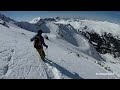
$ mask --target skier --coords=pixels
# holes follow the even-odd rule
[[[43,31],[41,30],[39,30],[37,34],[38,35],[35,35],[32,39],[31,37],[31,42],[34,41],[34,49],[35,47],[38,52],[40,56],[43,61],[45,60],[45,53],[43,49],[43,47],[44,45],[47,49],[48,47],[49,46],[45,44],[44,39],[42,36]]]

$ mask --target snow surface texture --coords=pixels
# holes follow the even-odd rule
[[[88,41],[88,40],[81,35],[79,34],[69,25],[60,24],[56,23],[49,22],[44,24],[50,31],[50,33],[44,34],[49,37],[49,41],[45,39],[45,43],[49,46],[48,49],[44,49],[47,56],[46,62],[43,62],[40,58],[37,52],[33,46],[33,44],[30,40],[36,33],[31,32],[20,28],[12,24],[8,24],[9,28],[6,27],[2,25],[0,25],[0,72],[0,78],[3,79],[113,79],[118,78],[113,74],[108,74],[112,72],[108,70],[107,70],[103,67],[101,67],[98,63],[104,64],[103,59],[97,52],[94,48]],[[42,25],[41,28],[45,28]],[[63,37],[60,36],[63,35]]]

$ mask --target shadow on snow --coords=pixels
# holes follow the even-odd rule
[[[45,62],[52,66],[57,68],[60,72],[66,76],[71,78],[74,79],[84,79],[78,75],[78,74],[74,72],[75,73],[72,73],[59,65],[50,60],[47,59]]]

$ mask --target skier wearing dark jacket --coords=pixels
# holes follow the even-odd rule
[[[39,30],[37,34],[38,35],[35,35],[32,39],[31,37],[31,42],[34,41],[34,46],[38,52],[41,57],[42,60],[45,60],[45,53],[43,49],[43,45],[44,46],[47,48],[49,47],[45,44],[44,39],[42,36],[43,31],[41,30]]]

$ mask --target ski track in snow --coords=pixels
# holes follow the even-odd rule
[[[1,75],[2,78],[4,74],[4,76],[8,76],[10,74],[11,70],[9,68],[9,64],[12,60],[13,62],[13,59],[14,49],[10,49],[12,50],[5,50],[1,51],[1,54],[3,54],[3,53],[8,51],[9,54],[5,57],[7,57],[6,60],[7,61],[6,65],[1,68],[0,69],[1,72],[3,72],[3,75]]]
[[[53,63],[47,60],[47,61],[44,62],[44,66],[43,66],[46,72],[48,79],[61,79],[61,73],[60,72]]]

